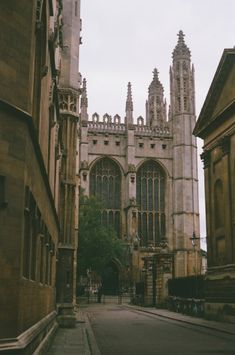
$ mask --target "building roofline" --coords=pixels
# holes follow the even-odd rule
[[[235,63],[235,48],[230,48],[232,49],[226,48],[228,49],[224,49],[222,56],[219,63],[213,79],[209,89],[207,95],[200,113],[193,132],[194,135],[203,138],[205,130],[209,127],[211,123],[217,119],[218,115],[211,117],[215,104],[219,97],[221,93],[223,86],[224,81],[230,69],[232,64]]]

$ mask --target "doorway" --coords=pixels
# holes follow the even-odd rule
[[[112,261],[108,263],[103,272],[102,277],[103,293],[106,295],[118,295],[119,293],[119,269],[117,263],[116,263],[113,261]]]

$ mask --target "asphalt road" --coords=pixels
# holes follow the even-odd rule
[[[234,336],[200,327],[179,322],[152,315],[145,314],[138,311],[130,310],[118,305],[108,303],[99,305],[91,305],[86,309],[98,347],[102,355],[184,355],[235,355],[235,341]]]

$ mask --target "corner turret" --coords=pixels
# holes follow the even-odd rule
[[[171,108],[171,118],[176,114],[180,114],[184,113],[195,115],[195,100],[194,77],[194,69],[191,65],[191,53],[184,40],[184,35],[182,31],[179,31],[178,36],[178,42],[172,54],[173,62],[172,66],[170,68],[170,86]]]
[[[148,99],[146,102],[146,124],[151,127],[154,127],[158,125],[162,125],[166,120],[166,101],[164,98],[164,90],[162,85],[160,81],[159,82],[158,70],[155,68],[153,72],[153,79],[150,85],[149,86],[148,93],[149,91]]]

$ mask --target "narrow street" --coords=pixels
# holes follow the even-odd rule
[[[125,308],[125,305],[120,305],[106,301],[106,303],[101,305],[91,304],[83,309],[87,314],[101,355],[157,355],[163,355],[177,354],[182,355],[186,354],[197,355],[230,355],[235,354],[235,342],[234,335],[231,335],[197,326],[141,312],[137,310]]]

